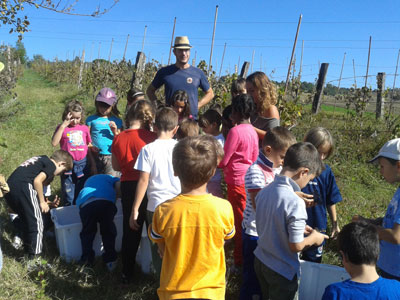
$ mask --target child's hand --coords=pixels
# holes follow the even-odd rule
[[[138,211],[132,211],[130,218],[129,223],[131,229],[137,231],[140,229],[140,226],[137,221],[138,219],[138,215],[139,215]]]
[[[157,243],[158,247],[158,254],[159,254],[161,258],[163,258],[165,250],[165,243]]]
[[[73,113],[69,112],[64,120],[62,125],[65,127],[68,127],[69,126],[71,122],[72,114]]]
[[[313,195],[304,193],[300,191],[296,191],[295,193],[305,202],[307,208],[310,207],[315,206],[316,204],[313,199],[314,197]]]
[[[89,148],[92,153],[94,154],[98,154],[100,152],[99,148],[98,148],[95,146],[90,146]]]
[[[306,225],[304,232],[305,235],[308,235],[312,233],[313,229],[313,228],[308,225]]]
[[[114,135],[118,135],[119,133],[119,131],[115,122],[114,121],[110,121],[109,126]]]
[[[338,221],[334,222],[333,221],[332,227],[332,231],[330,237],[331,238],[335,238],[338,234],[340,232],[340,228],[337,222]]]
[[[329,236],[326,235],[321,233],[317,230],[313,229],[310,235],[310,238],[312,235],[315,239],[314,245],[317,246],[321,245],[324,241],[325,239],[329,239]]]
[[[46,202],[50,208],[57,208],[59,206],[60,202],[60,197],[59,199],[58,195],[56,195],[53,201],[51,201],[47,198],[46,197]]]
[[[48,202],[40,202],[40,206],[41,210],[42,213],[46,213],[49,212],[50,209],[48,204],[46,203]]]

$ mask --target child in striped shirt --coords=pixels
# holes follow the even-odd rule
[[[240,295],[240,300],[249,299],[253,299],[254,295],[259,295],[261,300],[261,290],[254,269],[254,256],[253,252],[257,246],[258,235],[256,230],[255,211],[256,207],[255,202],[255,198],[259,191],[273,181],[276,174],[280,173],[284,158],[287,150],[296,140],[292,133],[287,129],[283,127],[276,127],[269,130],[264,137],[262,147],[260,150],[259,155],[255,163],[250,166],[245,175],[246,203],[242,225],[243,231],[243,280]]]

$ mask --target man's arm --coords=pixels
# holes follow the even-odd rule
[[[46,180],[47,176],[44,172],[40,172],[35,178],[33,182],[34,189],[35,189],[37,193],[37,197],[38,197],[41,210],[42,213],[46,213],[49,211],[49,207],[45,199],[43,192],[43,182]]]
[[[153,102],[157,100],[156,94],[155,93],[157,89],[151,84],[147,87],[146,93],[150,101],[151,100]]]
[[[205,92],[205,94],[198,102],[198,109],[199,109],[204,106],[212,100],[214,96],[214,93],[211,87]]]

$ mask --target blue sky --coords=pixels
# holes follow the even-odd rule
[[[147,33],[144,50],[147,56],[167,64],[174,17],[177,17],[175,35],[188,35],[193,48],[190,58],[209,60],[215,7],[219,5],[213,60],[214,69],[219,73],[224,43],[228,43],[221,73],[233,72],[235,64],[242,64],[245,60],[250,62],[255,51],[253,71],[262,70],[273,79],[278,81],[285,80],[299,15],[303,15],[296,55],[296,71],[299,70],[302,43],[304,39],[303,72],[303,80],[313,82],[318,73],[319,63],[325,62],[330,63],[327,81],[337,85],[344,53],[347,52],[343,75],[342,87],[353,85],[353,58],[357,76],[364,76],[366,72],[369,36],[373,36],[369,74],[375,76],[377,72],[384,72],[388,74],[386,85],[392,87],[398,51],[400,47],[400,1],[374,1],[370,0],[336,1],[311,0],[307,1],[239,1],[235,0],[215,1],[208,0],[198,1],[145,1],[121,0],[110,12],[98,18],[94,18],[64,15],[27,6],[25,12],[31,21],[30,32],[25,33],[23,41],[30,58],[35,54],[41,54],[46,58],[70,59],[85,49],[86,61],[97,58],[100,43],[100,58],[108,59],[112,37],[114,41],[111,59],[122,59],[127,35],[130,34],[126,58],[134,60],[137,52],[141,50],[144,28],[147,24]],[[76,12],[90,12],[100,1],[81,0],[76,7]],[[0,29],[0,41],[14,45],[18,36],[8,34],[8,29],[2,25]],[[371,76],[368,80],[369,85],[375,86],[375,78]],[[356,79],[359,86],[364,84],[364,79],[360,77]],[[101,0],[100,3],[105,7],[111,0]]]

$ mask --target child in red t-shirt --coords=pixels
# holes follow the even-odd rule
[[[114,170],[121,172],[121,196],[123,212],[123,226],[122,251],[122,279],[123,283],[129,283],[133,277],[136,255],[140,243],[143,223],[146,216],[147,198],[146,195],[139,209],[139,213],[138,222],[140,226],[139,230],[132,230],[129,225],[129,220],[131,213],[138,180],[139,180],[139,171],[134,169],[135,162],[143,146],[154,141],[158,137],[151,129],[155,114],[152,104],[146,100],[137,100],[130,108],[127,114],[127,120],[129,123],[129,128],[114,138],[112,146],[112,166]]]

